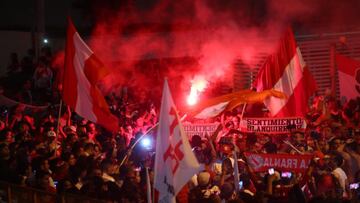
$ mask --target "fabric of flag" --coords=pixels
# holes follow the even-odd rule
[[[217,116],[225,111],[231,111],[235,108],[242,104],[246,104],[259,103],[264,102],[266,98],[275,97],[281,99],[285,99],[286,95],[281,92],[271,89],[273,90],[266,90],[261,92],[257,92],[249,90],[244,90],[224,95],[210,99],[202,101],[195,105],[187,107],[184,111],[196,118],[201,119],[205,119]]]
[[[67,37],[66,41],[65,58],[65,64],[63,78],[63,88],[62,97],[65,103],[71,107],[76,113],[86,119],[101,125],[109,130],[114,131],[118,130],[118,119],[110,113],[109,107],[97,86],[98,82],[110,73],[104,66],[98,58],[94,55],[92,51],[81,38],[75,28],[71,20],[68,19]]]
[[[288,98],[286,99],[280,99],[272,97],[267,99],[264,103],[273,117],[286,117],[305,116],[308,108],[308,101],[310,97],[316,90],[316,83],[308,69],[302,56],[299,48],[296,43],[292,30],[288,28],[283,36],[280,40],[279,45],[275,53],[269,56],[260,70],[253,84],[257,91],[261,91],[269,89],[274,89],[282,92],[286,94]]]
[[[345,56],[336,53],[335,57],[338,70],[339,83],[340,89],[340,95],[341,97],[345,97],[348,99],[355,99],[355,98],[360,96],[360,61],[355,60]]]
[[[158,193],[159,194],[158,199],[159,202],[175,202],[175,197],[186,183],[190,180],[193,175],[199,172],[202,168],[199,164],[192,150],[187,137],[185,133],[172,98],[167,81],[165,80],[164,84],[158,130],[156,140],[155,174],[154,179],[154,186]]]

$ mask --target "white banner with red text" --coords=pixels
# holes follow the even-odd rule
[[[219,124],[220,123],[205,123],[197,124],[187,123],[183,123],[184,130],[187,135],[190,139],[195,135],[198,135],[204,139],[206,134],[210,136],[214,133],[217,128]]]
[[[241,121],[240,126],[240,131],[250,133],[258,133],[277,134],[281,134],[288,133],[292,130],[302,130],[306,129],[306,122],[303,118],[297,117],[288,118],[245,118]]]

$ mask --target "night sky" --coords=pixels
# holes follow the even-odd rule
[[[315,27],[322,27],[333,30],[353,29],[360,26],[360,16],[360,1],[356,0],[346,0],[342,1],[336,0],[304,0],[300,1],[272,0],[231,0],[225,1],[207,0],[208,4],[216,11],[220,12],[230,10],[240,13],[239,19],[246,17],[249,24],[254,25],[258,25],[275,16],[288,15],[288,13],[293,11],[300,7],[306,6],[304,13],[300,13],[291,19],[291,23],[295,26],[302,32],[307,32]],[[87,31],[92,28],[95,22],[99,17],[97,13],[100,10],[105,10],[110,14],[116,13],[121,8],[125,7],[130,4],[137,8],[137,12],[145,12],[156,7],[160,1],[158,0],[109,0],[105,1],[101,0],[63,0],[59,1],[45,0],[45,14],[46,30],[49,32],[57,32],[65,27],[65,16],[70,14],[75,22],[79,24],[80,29]],[[36,0],[2,0],[0,3],[0,30],[21,30],[26,31],[30,30],[34,27],[35,17],[35,4]],[[284,8],[276,9],[277,13],[270,6],[275,2],[282,2]],[[337,26],[333,26],[334,22]]]

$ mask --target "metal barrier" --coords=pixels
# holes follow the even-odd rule
[[[0,203],[56,203],[54,202],[63,203],[111,203],[114,201],[108,201],[89,198],[88,197],[71,194],[61,194],[52,193],[33,188],[12,184],[5,182],[0,181]]]

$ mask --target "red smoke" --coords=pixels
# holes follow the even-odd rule
[[[170,84],[181,92],[190,90],[190,83],[195,77],[200,76],[211,83],[215,83],[219,81],[225,81],[231,84],[232,65],[236,59],[242,59],[245,63],[251,61],[254,55],[260,52],[268,52],[272,45],[267,38],[277,36],[279,26],[248,26],[251,12],[240,7],[244,5],[233,0],[231,4],[226,4],[215,1],[198,1],[186,0],[179,3],[168,0],[163,0],[141,11],[134,6],[129,6],[116,12],[111,12],[107,16],[102,9],[94,15],[98,16],[90,42],[90,46],[99,57],[109,66],[114,68],[117,73],[114,81],[128,83],[130,78],[133,78],[132,84],[147,89],[154,86],[154,81],[161,89],[163,76],[168,76]],[[148,69],[159,71],[157,78],[149,77]],[[262,47],[256,47],[259,43]],[[130,77],[123,75],[127,73]]]
[[[163,78],[168,76],[170,84],[178,93],[190,90],[190,81],[199,76],[204,77],[210,84],[220,81],[231,82],[232,65],[237,58],[246,63],[250,63],[258,53],[271,53],[277,38],[282,32],[285,27],[294,23],[298,25],[302,23],[314,26],[308,29],[316,30],[316,19],[322,19],[327,22],[326,17],[333,19],[339,17],[336,22],[341,23],[343,18],[337,8],[341,1],[315,0],[289,1],[285,0],[261,0],[257,1],[249,0],[229,0],[225,1],[211,0],[198,1],[190,0],[177,1],[169,0],[153,0],[111,1],[111,5],[101,0],[92,0],[93,6],[92,17],[96,23],[89,41],[89,45],[95,53],[105,64],[113,69],[114,73],[104,84],[110,86],[126,84],[140,91],[142,90],[159,92],[162,86]],[[356,9],[349,13],[357,13]],[[359,3],[353,2],[358,7]],[[308,27],[301,25],[303,29]],[[336,12],[336,16],[331,15]]]

